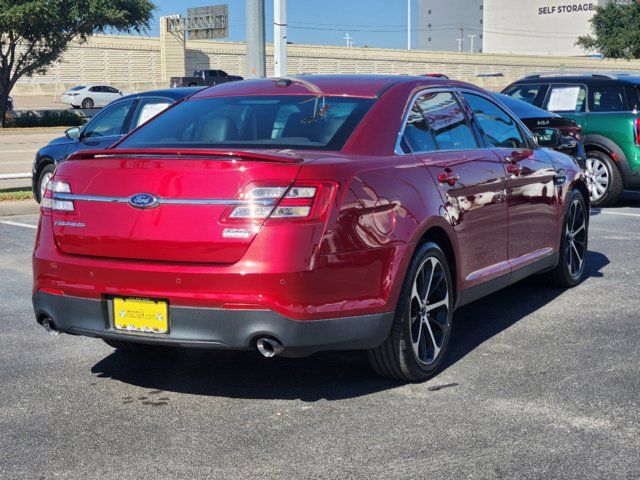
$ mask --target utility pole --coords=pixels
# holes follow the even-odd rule
[[[413,0],[407,0],[407,50],[411,50],[411,1]]]
[[[246,0],[246,76],[249,78],[258,78],[266,76],[265,61],[265,29],[264,0]]]
[[[474,53],[474,40],[477,35],[475,34],[473,35],[468,35],[468,36],[470,39],[470,52],[473,53]]]
[[[464,49],[464,28],[462,24],[460,24],[458,28],[459,28],[460,34],[460,38],[458,39],[459,43],[459,47],[458,51],[462,52]]]
[[[462,50],[462,39],[460,38],[455,39],[457,40],[458,44],[458,51],[461,52]]]
[[[345,35],[344,39],[346,40],[346,45],[347,47],[351,47],[353,44],[352,38],[348,32],[346,32]]]
[[[286,62],[287,58],[287,33],[286,29],[287,25],[286,14],[286,10],[287,0],[274,0],[274,77],[286,77],[287,73]]]

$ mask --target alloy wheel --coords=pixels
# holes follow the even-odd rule
[[[594,157],[588,157],[586,160],[586,171],[590,186],[590,199],[593,201],[597,201],[605,195],[609,184],[610,178],[608,169],[604,162],[598,158]]]
[[[429,365],[436,361],[442,349],[451,325],[450,319],[449,290],[443,265],[434,257],[428,257],[421,263],[414,280],[410,302],[411,340],[414,354],[421,363]]]
[[[574,199],[569,208],[565,233],[565,259],[570,275],[575,278],[581,275],[584,263],[587,241],[586,216],[583,203],[579,199]]]

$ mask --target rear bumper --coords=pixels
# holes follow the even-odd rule
[[[285,347],[285,353],[296,354],[306,354],[326,350],[361,349],[372,348],[382,343],[388,336],[394,316],[393,312],[318,320],[292,320],[270,310],[232,310],[186,307],[169,305],[170,332],[165,335],[136,334],[122,333],[113,329],[111,318],[111,301],[107,299],[100,300],[36,292],[32,298],[36,317],[41,322],[44,317],[50,317],[55,327],[63,333],[120,340],[180,346],[228,349],[249,349],[254,347],[258,337],[265,336],[276,338]]]

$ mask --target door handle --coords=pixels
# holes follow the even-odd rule
[[[449,185],[450,186],[454,186],[455,184],[459,179],[459,175],[449,169],[445,169],[445,171],[444,172],[439,174],[438,177],[438,181],[441,183],[445,183]]]
[[[521,172],[521,168],[518,164],[514,163],[508,163],[506,167],[507,172],[514,175],[515,176],[519,176]]]

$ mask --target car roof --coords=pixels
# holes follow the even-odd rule
[[[489,94],[501,102],[519,118],[521,119],[536,118],[558,117],[561,116],[542,109],[521,100],[519,100],[504,94],[492,92]]]
[[[622,83],[636,85],[640,85],[640,73],[610,72],[595,72],[591,73],[555,74],[535,74],[527,76],[515,82],[516,84],[531,83],[567,83],[572,82],[606,84],[615,84]]]
[[[204,87],[182,87],[180,88],[173,88],[154,90],[136,93],[127,95],[117,101],[150,97],[161,97],[171,99],[176,101],[200,91]]]
[[[458,81],[434,77],[401,75],[301,75],[293,77],[253,79],[226,83],[204,89],[193,96],[194,99],[239,95],[310,95],[340,96],[366,98],[377,98],[394,85],[401,84],[412,84],[427,86],[464,86],[476,89],[478,88]]]

